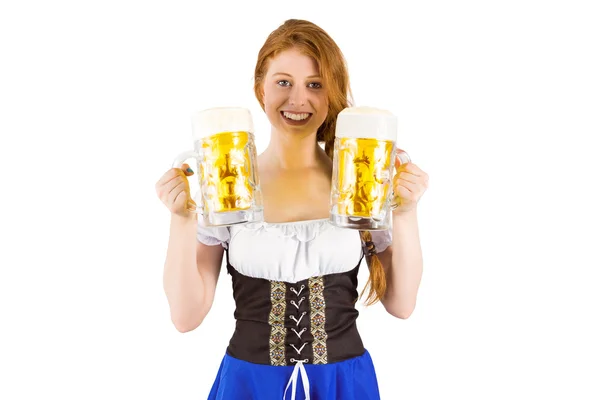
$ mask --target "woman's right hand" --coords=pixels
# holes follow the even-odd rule
[[[196,203],[191,199],[189,183],[187,177],[193,175],[193,171],[190,169],[188,164],[183,164],[181,168],[171,168],[159,179],[155,186],[158,197],[169,210],[172,214],[187,218],[192,218],[195,214],[188,209],[195,209]]]

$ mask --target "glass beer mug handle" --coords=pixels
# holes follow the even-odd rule
[[[396,149],[396,151],[395,158],[399,159],[401,164],[402,165],[407,163],[411,161],[411,160],[407,152],[404,151],[399,149]],[[394,201],[395,197],[395,192],[394,194],[393,189],[392,187],[390,205],[390,209],[392,210],[396,209],[399,205]],[[395,159],[394,161],[394,166],[395,164]]]
[[[250,160],[248,164],[249,172],[249,183],[252,189],[256,190],[258,185],[257,178],[258,174],[255,168],[254,158],[253,155],[255,155],[255,149],[252,143],[250,141],[244,148],[245,153],[249,156]]]
[[[174,160],[172,167],[175,168],[182,168],[185,161],[189,159],[193,159],[198,160],[198,154],[194,151],[187,151],[179,154]],[[202,215],[203,211],[202,206],[201,207],[202,201],[197,202],[195,207],[192,205],[188,204],[188,210],[191,212]],[[194,197],[195,198],[201,199],[201,196],[191,196],[190,192],[190,200],[194,201]],[[197,170],[195,174],[198,174]],[[195,164],[198,165],[198,163]]]

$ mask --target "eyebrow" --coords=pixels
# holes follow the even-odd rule
[[[273,76],[278,75],[282,75],[286,76],[291,77],[293,76],[287,73],[281,72],[276,72],[272,74]],[[308,79],[321,78],[323,78],[319,75],[312,75],[307,77]]]

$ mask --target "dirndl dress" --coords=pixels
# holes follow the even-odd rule
[[[208,227],[198,224],[197,239],[207,245],[222,245],[225,249],[227,271],[232,280],[235,309],[236,328],[230,340],[208,396],[208,400],[297,400],[374,400],[380,398],[375,368],[370,355],[364,346],[356,326],[358,313],[356,309],[358,272],[365,253],[358,231],[336,227],[324,219],[284,223],[252,223],[227,227]],[[377,231],[372,233],[377,252],[383,251],[391,242],[391,231]]]

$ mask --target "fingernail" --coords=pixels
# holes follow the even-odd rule
[[[191,173],[193,173],[193,171],[189,166],[186,170],[186,172]]]

